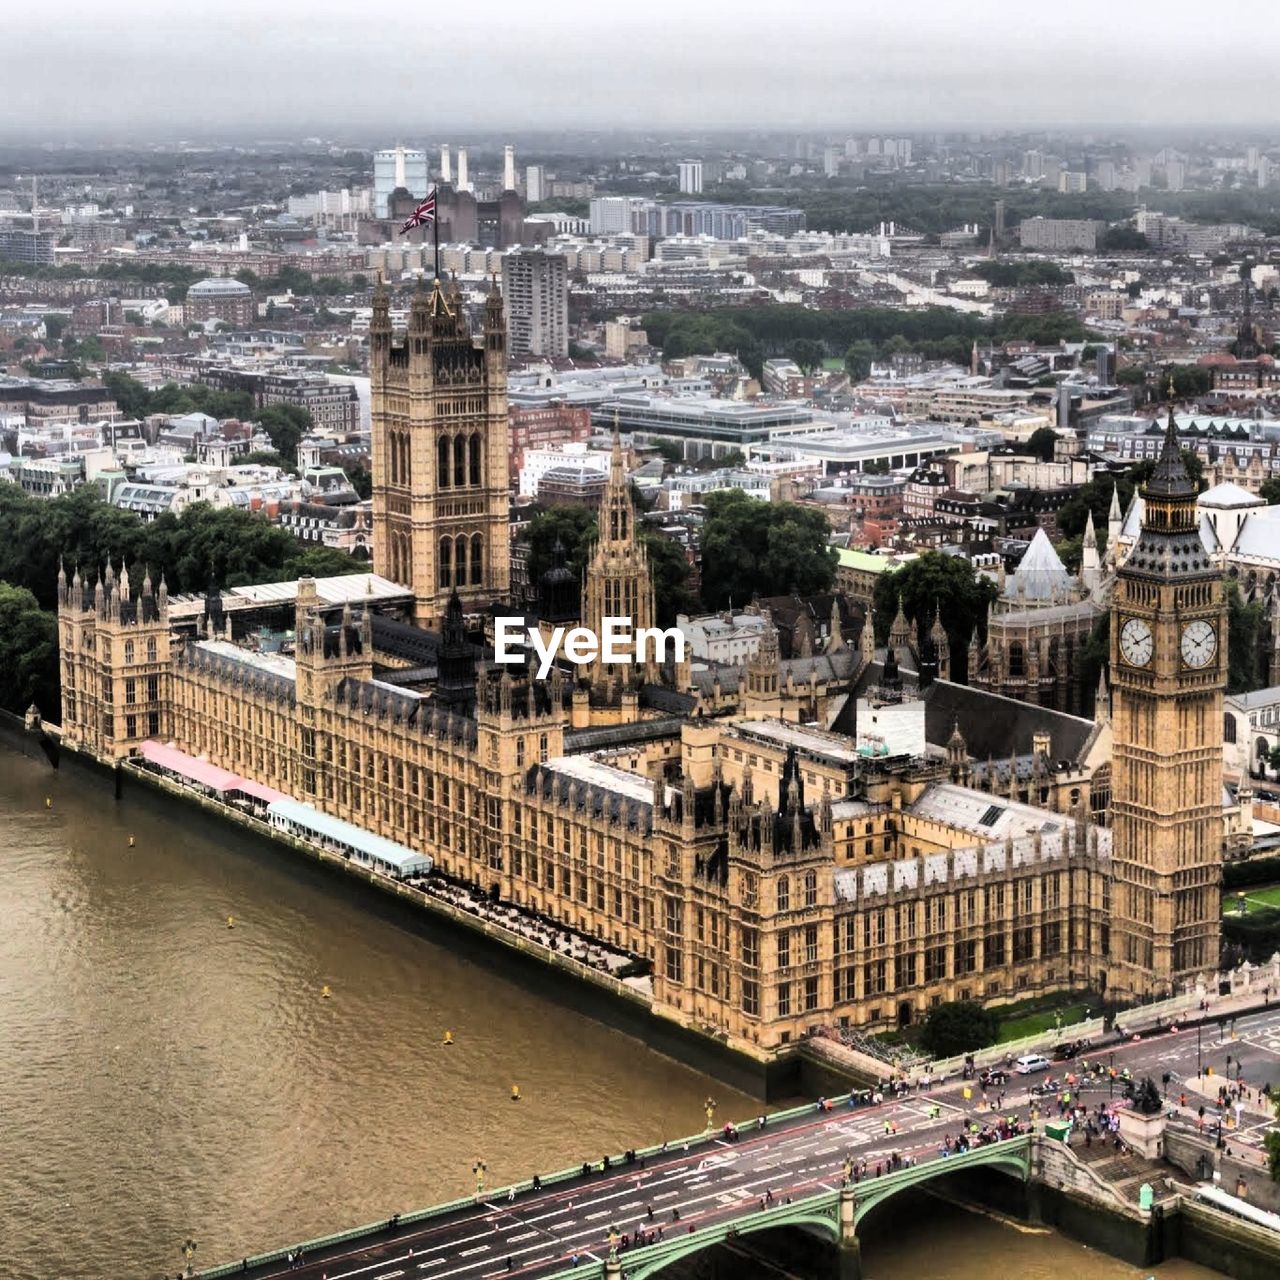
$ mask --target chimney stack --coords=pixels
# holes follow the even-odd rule
[[[504,149],[503,191],[516,189],[514,145],[507,144]]]
[[[457,161],[457,187],[459,191],[470,191],[468,172],[467,151],[465,147],[459,147]]]
[[[450,144],[446,143],[441,145],[440,174],[440,179],[442,183],[452,183],[452,170],[451,161]]]

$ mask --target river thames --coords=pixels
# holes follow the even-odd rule
[[[342,882],[182,810],[139,796],[115,803],[107,786],[73,767],[59,772],[0,748],[0,1107],[0,1276],[8,1280],[177,1276],[183,1241],[195,1239],[200,1267],[462,1195],[473,1189],[472,1166],[483,1159],[491,1185],[701,1129],[704,1097],[715,1096],[722,1118],[752,1116],[759,1105],[539,992],[539,985],[373,909],[365,894],[352,901]],[[1030,1233],[976,1215],[939,1209],[944,1234],[885,1233],[866,1247],[868,1280],[988,1280],[992,1258],[1006,1257],[1010,1276],[1148,1276],[1047,1233]],[[1174,1280],[1214,1275],[1184,1263],[1153,1273]]]

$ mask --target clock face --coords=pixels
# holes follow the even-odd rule
[[[1208,621],[1202,619],[1190,622],[1184,629],[1181,636],[1180,649],[1183,661],[1189,668],[1205,668],[1212,660],[1217,650],[1217,637],[1215,629]]]
[[[1120,635],[1120,650],[1125,661],[1135,667],[1147,666],[1153,655],[1153,636],[1149,625],[1141,619],[1130,618],[1123,625]]]

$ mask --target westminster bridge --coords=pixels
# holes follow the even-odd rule
[[[1032,1176],[1035,1138],[1027,1132],[943,1154],[971,1121],[965,1110],[952,1103],[913,1094],[867,1106],[845,1095],[826,1104],[812,1104],[737,1127],[716,1128],[699,1137],[616,1157],[461,1200],[203,1272],[204,1280],[246,1275],[258,1280],[288,1275],[296,1280],[454,1280],[506,1276],[644,1280],[691,1253],[769,1233],[801,1230],[828,1264],[827,1274],[853,1280],[860,1274],[858,1226],[877,1205],[902,1190],[978,1167],[995,1169],[1025,1184]]]

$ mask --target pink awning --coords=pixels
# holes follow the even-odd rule
[[[148,739],[140,744],[140,753],[145,759],[161,768],[180,775],[209,788],[222,792],[236,788],[244,781],[233,774],[206,761],[198,759],[176,749]]]

